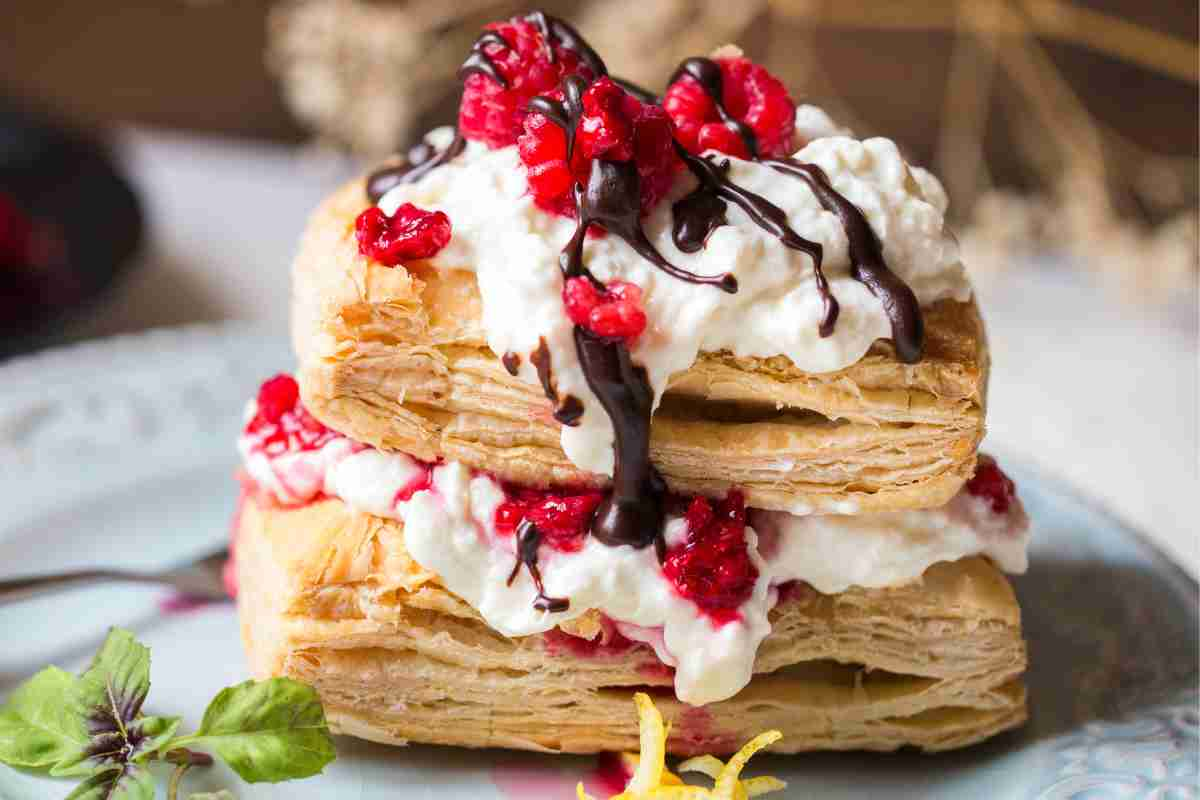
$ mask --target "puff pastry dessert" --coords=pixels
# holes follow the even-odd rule
[[[983,435],[989,358],[982,322],[945,219],[946,197],[935,177],[907,163],[889,139],[856,139],[814,106],[796,106],[779,80],[732,48],[682,62],[661,98],[610,76],[600,56],[565,22],[537,12],[488,26],[466,58],[458,128],[433,131],[404,157],[336,191],[312,217],[293,268],[292,325],[297,371],[268,379],[249,406],[240,444],[244,498],[234,540],[243,638],[256,675],[289,675],[317,687],[335,730],[374,740],[583,752],[632,747],[638,732],[629,697],[650,689],[673,725],[673,753],[728,752],[766,726],[784,732],[774,749],[944,750],[977,742],[1026,719],[1019,606],[1003,573],[1024,571],[1030,527],[1011,480],[977,448]]]

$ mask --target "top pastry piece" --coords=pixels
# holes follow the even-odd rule
[[[983,434],[988,355],[982,322],[973,300],[941,299],[924,308],[925,341],[922,359],[902,364],[890,339],[877,339],[853,365],[824,373],[799,370],[786,356],[739,357],[726,350],[702,353],[689,368],[672,375],[651,427],[651,458],[672,490],[720,496],[733,487],[745,492],[747,505],[803,513],[848,513],[936,507],[948,501],[973,471],[976,448]],[[454,459],[524,485],[607,484],[609,476],[577,467],[564,453],[559,440],[561,428],[542,386],[511,375],[488,344],[477,275],[469,269],[447,269],[422,260],[389,268],[361,255],[355,236],[355,217],[369,205],[361,179],[339,189],[315,213],[304,237],[293,271],[293,335],[304,402],[322,422],[360,441],[427,460]]]

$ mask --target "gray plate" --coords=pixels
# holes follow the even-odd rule
[[[837,754],[756,758],[749,774],[775,774],[790,782],[785,797],[994,798],[1198,798],[1198,585],[1140,536],[1071,490],[1002,454],[1037,525],[1031,571],[1016,580],[1032,655],[1029,681],[1032,718],[1027,727],[967,751],[938,756]],[[0,366],[0,484],[6,513],[0,521],[0,575],[99,563],[136,567],[165,566],[200,553],[224,540],[234,500],[234,441],[243,404],[262,378],[292,364],[285,342],[255,329],[227,325],[165,331],[52,352]],[[148,706],[156,713],[179,714],[193,727],[212,694],[246,676],[232,605],[219,605],[177,614],[162,610],[162,593],[146,588],[99,587],[0,611],[0,694],[48,662],[78,669],[113,623],[130,627],[154,649],[153,685]],[[191,773],[190,791],[228,787],[240,798],[522,798],[571,798],[575,781],[592,775],[595,759],[424,747],[391,749],[340,739],[338,761],[319,778],[284,787],[242,785],[224,768]],[[0,767],[0,798],[62,798],[70,785]]]

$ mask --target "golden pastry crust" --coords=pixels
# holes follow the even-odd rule
[[[236,549],[242,634],[255,675],[288,675],[316,686],[336,730],[396,745],[410,741],[577,752],[636,748],[638,726],[629,701],[632,691],[645,686],[670,687],[672,677],[646,646],[587,656],[562,643],[595,638],[603,630],[597,614],[585,615],[552,634],[508,639],[487,626],[479,615],[406,554],[401,523],[352,511],[337,499],[289,510],[265,508],[248,499],[241,518]],[[1020,677],[1026,666],[1018,607],[1007,580],[982,558],[933,565],[918,583],[884,590],[852,590],[832,597],[803,591],[772,611],[772,632],[759,648],[753,682],[734,698],[698,709],[676,702],[668,690],[659,705],[675,726],[670,748],[677,753],[730,751],[764,728],[779,728],[786,735],[778,750],[891,749],[910,744],[932,751],[967,745],[1023,722],[1026,713]]]
[[[936,507],[948,501],[973,471],[976,449],[983,435],[988,356],[982,322],[975,304],[942,301],[926,309],[927,354],[917,365],[897,362],[891,343],[881,339],[856,365],[819,375],[796,369],[785,357],[739,358],[727,352],[703,353],[689,370],[674,376],[652,426],[651,457],[674,491],[719,495],[736,486],[753,506],[797,512],[860,512]],[[353,233],[354,217],[368,204],[359,180],[338,190],[313,215],[293,269],[293,340],[304,401],[321,421],[353,438],[384,449],[405,451],[424,459],[451,458],[523,484],[602,484],[608,479],[576,469],[559,448],[559,427],[540,388],[511,377],[486,345],[475,278],[470,271],[435,270],[419,262],[388,269],[359,255]]]

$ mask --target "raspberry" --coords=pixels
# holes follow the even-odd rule
[[[564,494],[556,492],[535,490],[518,490],[497,507],[494,517],[494,526],[500,535],[511,535],[526,517],[536,525],[542,536],[542,541],[560,551],[573,552],[580,550],[593,515],[603,496],[600,492],[587,491],[576,494]]]
[[[446,214],[440,211],[428,211],[406,202],[398,208],[390,217],[377,207],[368,208],[357,217],[355,227],[360,253],[386,266],[395,266],[403,261],[430,258],[446,246],[451,237],[451,223]]]
[[[257,398],[258,414],[266,421],[270,423],[278,423],[284,414],[295,407],[299,399],[299,392],[298,385],[292,376],[285,374],[279,374],[268,380],[261,385]]]
[[[783,83],[763,67],[745,58],[724,58],[716,61],[721,70],[723,106],[732,117],[747,125],[755,132],[759,157],[776,157],[788,155],[791,149],[796,108]],[[698,154],[707,149],[715,149],[740,158],[751,157],[741,137],[723,123],[716,105],[697,80],[685,74],[670,85],[664,97],[663,106],[674,122],[676,139],[690,152]]]
[[[1015,484],[998,466],[990,456],[980,455],[974,476],[966,485],[967,492],[973,496],[981,497],[989,501],[992,511],[997,514],[1006,514],[1016,497]]]
[[[530,191],[537,206],[547,212],[573,217],[577,214],[572,189],[576,183],[586,184],[594,158],[621,162],[634,160],[639,174],[640,206],[643,214],[653,208],[669,190],[680,163],[673,150],[671,121],[661,107],[641,103],[606,76],[593,83],[583,94],[581,116],[576,129],[576,140],[570,164],[567,163],[567,138],[562,129],[541,114],[531,113],[525,117],[524,132],[518,140],[519,155],[526,168]],[[561,90],[550,95],[562,99]]]
[[[631,347],[646,327],[647,319],[641,304],[642,291],[637,285],[621,281],[611,281],[603,291],[596,288],[589,279],[581,277],[573,277],[564,282],[563,299],[567,314],[571,321],[604,338],[622,340]]]
[[[466,76],[459,112],[459,129],[465,138],[484,142],[491,149],[514,145],[521,133],[528,103],[532,98],[555,91],[564,77],[577,74],[589,80],[595,77],[572,50],[553,44],[554,60],[549,60],[541,33],[534,24],[514,17],[511,21],[489,24],[487,30],[495,32],[508,44],[507,48],[497,42],[484,44],[483,51],[507,84],[501,85],[487,75],[473,73]]]
[[[298,385],[290,375],[280,374],[263,383],[258,393],[256,414],[245,426],[244,432],[259,439],[257,446],[270,455],[278,455],[283,453],[318,449],[337,436],[336,432],[330,430],[308,412],[300,401]]]
[[[714,508],[709,500],[699,497],[693,499],[686,512],[687,539],[668,553],[663,565],[664,575],[672,582],[679,594],[691,600],[719,624],[739,619],[737,609],[750,595],[760,573],[750,560],[745,540],[746,518],[743,495],[733,490]]]

